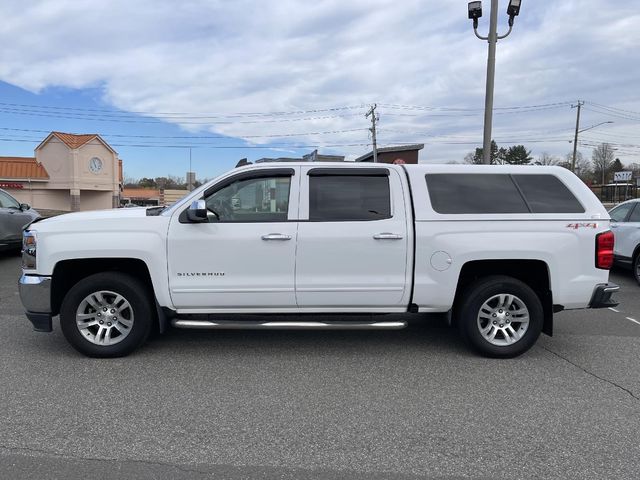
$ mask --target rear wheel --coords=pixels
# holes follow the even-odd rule
[[[635,278],[638,283],[640,284],[640,253],[637,253],[635,257],[633,263],[632,270]]]
[[[475,350],[486,356],[504,358],[515,357],[527,351],[536,341],[540,334],[543,323],[543,310],[540,300],[534,291],[526,284],[514,278],[505,276],[490,276],[476,281],[467,288],[457,311],[457,323],[463,337]]]
[[[129,275],[115,272],[106,272],[92,275],[82,280],[70,289],[63,301],[60,313],[61,328],[66,338],[76,350],[86,355],[94,357],[117,357],[127,355],[144,343],[150,332],[154,321],[147,288],[137,279]]]

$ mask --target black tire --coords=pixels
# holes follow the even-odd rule
[[[637,253],[634,259],[632,267],[632,272],[636,281],[640,284],[640,253]]]
[[[64,298],[60,311],[60,324],[64,335],[71,345],[79,352],[91,357],[108,358],[119,357],[128,355],[144,343],[150,334],[155,318],[155,314],[151,302],[151,295],[148,288],[136,278],[127,274],[116,272],[105,272],[92,275],[81,280],[70,289]],[[122,318],[131,324],[130,328],[124,328],[126,335],[113,327],[114,334],[124,336],[121,340],[111,345],[99,345],[86,338],[91,336],[93,326],[82,333],[76,322],[76,313],[85,299],[93,293],[102,291],[108,291],[122,296],[129,305]]]
[[[528,285],[512,277],[496,275],[482,278],[474,282],[466,288],[456,309],[457,324],[463,338],[471,347],[484,356],[496,358],[511,358],[520,355],[528,350],[535,344],[542,330],[544,315],[542,305],[538,296]],[[480,319],[481,308],[485,303],[502,294],[514,296],[513,305],[518,306],[524,305],[528,311],[529,321],[524,333],[520,333],[524,323],[517,322],[517,317],[511,316],[503,317],[509,313],[517,310],[504,309],[504,313],[495,312],[498,316],[494,321],[492,313],[486,314]],[[508,324],[516,327],[510,330],[522,336],[510,344],[506,344],[512,337],[499,327],[509,328]],[[490,328],[491,332],[496,331],[493,341],[506,343],[497,345],[492,343],[481,332],[481,328]],[[495,309],[499,308],[499,301],[495,299]],[[503,323],[495,324],[496,319],[499,323],[501,317]],[[493,323],[494,327],[488,324]]]

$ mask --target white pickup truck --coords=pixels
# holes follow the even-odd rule
[[[608,213],[593,194],[575,175],[560,167],[287,163],[269,163],[238,168],[197,189],[169,208],[116,210],[73,213],[33,223],[25,230],[23,244],[23,274],[19,282],[21,300],[36,331],[52,331],[52,317],[59,315],[61,328],[68,341],[82,354],[99,357],[124,356],[143,344],[154,327],[164,332],[169,324],[178,328],[224,328],[394,329],[405,327],[407,321],[387,320],[381,315],[363,316],[370,321],[354,320],[349,314],[369,314],[447,312],[468,343],[484,356],[513,357],[532,347],[541,332],[552,334],[553,313],[563,310],[616,306],[610,295],[619,288],[607,281],[613,258],[613,241]],[[335,320],[316,321],[309,313],[334,314]],[[247,321],[245,314],[279,314]]]

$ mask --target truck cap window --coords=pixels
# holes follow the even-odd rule
[[[512,176],[521,190],[528,204],[531,209],[532,213],[584,213],[585,209],[564,184],[558,178],[553,175],[545,174],[521,175],[516,174]]]
[[[564,184],[555,175],[543,174],[530,175],[522,174],[511,175],[507,174],[427,174],[426,179],[432,206],[436,212],[444,214],[506,214],[529,213],[584,213],[585,209]]]
[[[436,212],[444,214],[480,214],[503,213],[529,213],[527,206],[510,176],[503,174],[427,174],[426,177],[430,199],[433,207]]]
[[[352,171],[345,175],[309,175],[309,220],[314,221],[358,221],[379,220],[391,217],[389,180],[387,176],[356,175]]]

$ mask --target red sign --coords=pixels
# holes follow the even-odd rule
[[[22,189],[24,188],[23,184],[11,182],[0,182],[0,188],[18,189]]]

